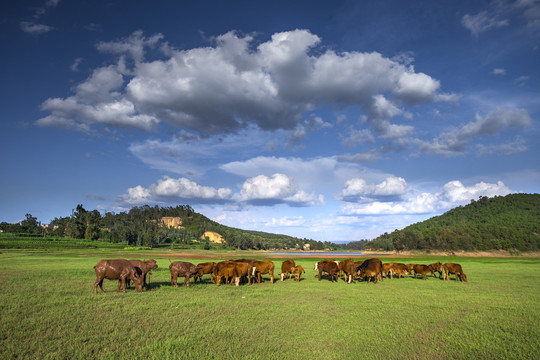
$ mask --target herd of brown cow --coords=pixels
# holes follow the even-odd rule
[[[467,281],[460,264],[450,263],[441,264],[440,262],[428,265],[395,263],[383,263],[378,259],[370,259],[356,262],[352,259],[346,259],[342,261],[324,260],[316,263],[314,269],[318,274],[319,282],[325,273],[330,281],[338,281],[340,276],[349,284],[356,279],[378,282],[389,274],[391,279],[396,275],[400,278],[410,274],[417,278],[418,273],[426,280],[428,272],[435,277],[435,272],[445,280],[450,280],[450,275],[455,274],[455,280]],[[218,286],[222,283],[239,286],[243,279],[249,285],[253,282],[262,283],[261,275],[269,274],[271,283],[274,283],[274,263],[270,261],[261,261],[250,259],[238,259],[229,261],[201,263],[197,265],[182,261],[171,262],[169,268],[171,276],[171,286],[178,287],[177,278],[184,277],[183,286],[189,287],[190,278],[194,277],[194,284],[198,280],[202,282],[203,276],[209,274],[213,282]],[[118,291],[123,290],[130,286],[130,281],[133,281],[138,292],[142,291],[144,287],[153,290],[146,281],[146,275],[151,274],[151,270],[159,267],[155,260],[131,260],[117,259],[115,260],[102,260],[94,266],[97,278],[94,284],[94,291],[97,295],[98,284],[103,294],[103,279],[118,280]],[[296,265],[294,260],[285,260],[281,266],[280,280],[284,282],[286,275],[290,280],[294,274],[296,283],[301,280],[301,276],[305,271],[301,265]]]

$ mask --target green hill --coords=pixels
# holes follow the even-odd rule
[[[45,232],[50,237],[77,239],[115,243],[121,243],[134,246],[156,247],[169,246],[179,248],[184,248],[192,246],[221,246],[211,244],[201,237],[206,231],[216,232],[222,236],[226,246],[242,249],[286,249],[303,248],[307,243],[312,250],[336,248],[336,244],[308,239],[302,239],[285,235],[239,229],[222,225],[196,212],[188,205],[180,205],[175,207],[141,206],[132,208],[126,212],[115,213],[109,212],[102,215],[98,210],[87,211],[80,203],[70,217],[55,218],[44,231],[37,219],[30,214],[26,214],[26,219],[19,224],[0,223],[0,230],[9,233],[20,233],[44,236]],[[172,219],[172,222],[165,222],[164,218]]]
[[[540,250],[540,194],[513,194],[502,197],[498,196],[493,198],[481,197],[467,205],[455,208],[441,215],[390,233],[386,233],[367,243],[365,248],[389,250],[412,250],[416,249],[451,250],[485,250],[496,249],[528,251]]]

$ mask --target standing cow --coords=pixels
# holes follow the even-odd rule
[[[339,265],[340,277],[342,273],[344,276],[345,281],[350,284],[353,279],[354,279],[355,275],[355,270],[354,261],[351,257],[350,259],[346,259],[340,262]]]
[[[336,283],[338,280],[339,271],[339,267],[337,261],[325,260],[315,263],[314,270],[319,272],[318,277],[318,278],[320,282],[323,272],[327,273],[330,280],[332,283],[335,279]]]
[[[378,283],[382,278],[382,274],[383,268],[382,261],[378,259],[368,259],[363,262],[356,270],[359,277],[362,278],[368,278],[368,284],[373,277],[374,283]]]
[[[281,270],[280,277],[281,281],[284,281],[284,277],[288,274],[289,275],[289,279],[291,279],[293,273],[294,267],[295,269],[295,264],[294,260],[290,259],[285,261],[284,261],[281,266]]]
[[[414,277],[415,279],[417,278],[417,274],[421,274],[423,279],[426,280],[427,280],[427,274],[428,272],[435,276],[431,266],[419,264],[413,264]]]
[[[118,292],[122,286],[124,294],[126,289],[126,282],[128,279],[134,281],[136,290],[141,293],[143,285],[143,278],[141,269],[132,265],[128,260],[122,259],[117,259],[113,260],[100,260],[94,267],[96,274],[96,280],[94,284],[94,291],[97,295],[97,286],[99,285],[102,293],[104,293],[103,284],[103,279],[115,280],[119,280],[118,287]]]
[[[445,263],[443,266],[445,272],[444,279],[446,280],[450,280],[450,274],[455,274],[456,278],[456,282],[458,278],[459,277],[461,281],[467,282],[467,277],[463,271],[461,266],[460,264],[452,263]]]
[[[189,287],[189,283],[190,277],[194,276],[198,274],[200,268],[189,262],[178,261],[176,262],[172,262],[169,267],[171,275],[171,286],[178,287],[177,278],[180,277],[185,277],[183,285]]]
[[[261,280],[261,274],[269,274],[271,279],[271,283],[274,283],[274,270],[275,266],[273,262],[269,261],[255,261],[253,264],[252,272],[252,276],[257,276],[258,283],[260,284]]]
[[[202,282],[202,276],[206,274],[210,274],[211,276],[211,280],[214,281],[214,274],[213,274],[216,264],[215,262],[204,262],[206,263],[201,263],[197,265],[199,267],[199,271],[197,275],[196,274],[194,278],[194,282],[195,284],[198,279]]]
[[[429,265],[433,273],[438,272],[439,276],[438,275],[439,279],[440,279],[444,273],[444,270],[443,265],[439,262],[437,262]]]

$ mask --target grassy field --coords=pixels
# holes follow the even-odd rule
[[[63,359],[118,358],[141,359],[358,359],[364,357],[374,359],[537,359],[540,351],[540,259],[523,257],[507,258],[394,258],[381,260],[410,263],[457,262],[462,264],[470,282],[446,281],[431,277],[425,280],[411,278],[386,280],[378,284],[318,281],[313,270],[314,259],[293,258],[307,270],[301,282],[288,281],[271,284],[267,275],[265,284],[235,287],[224,285],[218,287],[210,282],[191,284],[190,288],[174,288],[170,287],[169,259],[157,256],[156,251],[129,252],[118,249],[55,249],[54,251],[2,250],[0,257],[0,359]],[[116,282],[104,280],[105,295],[93,295],[94,266],[102,258],[156,258],[159,267],[149,279],[157,291],[116,293]],[[236,253],[213,253],[216,261],[228,259]],[[173,259],[201,263],[209,260],[186,257]],[[277,279],[282,259],[274,259]],[[263,254],[242,252],[239,256],[261,257]]]

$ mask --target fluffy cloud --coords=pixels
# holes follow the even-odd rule
[[[368,184],[364,179],[356,178],[349,180],[345,183],[345,187],[338,196],[338,199],[346,201],[361,201],[377,199],[384,199],[387,201],[398,198],[405,194],[407,186],[405,179],[398,177],[389,177],[379,184]]]
[[[279,203],[287,203],[292,206],[311,206],[324,201],[322,195],[318,197],[313,194],[309,194],[302,190],[298,190],[294,183],[293,179],[283,174],[278,173],[270,177],[264,175],[260,175],[246,180],[243,185],[238,199],[243,202],[273,205]]]
[[[226,188],[222,188],[216,189],[212,187],[202,186],[186,178],[181,178],[175,179],[167,177],[159,180],[157,184],[152,184],[146,188],[139,185],[127,190],[127,194],[117,197],[116,203],[126,205],[136,205],[152,203],[180,202],[184,201],[202,203],[222,203],[230,199],[232,191]]]
[[[440,192],[432,193],[423,193],[413,196],[402,201],[398,201],[386,202],[376,201],[368,203],[345,203],[342,207],[342,213],[346,215],[384,215],[407,214],[419,214],[432,213],[449,210],[454,207],[467,204],[470,200],[485,196],[491,197],[496,196],[504,196],[514,192],[502,182],[492,183],[481,182],[468,187],[463,185],[459,180],[453,180],[444,185]]]
[[[239,132],[249,126],[264,130],[296,130],[295,138],[300,138],[307,130],[305,116],[318,107],[333,105],[346,106],[361,106],[377,132],[384,137],[403,136],[412,133],[412,127],[390,124],[389,120],[404,112],[397,105],[449,100],[453,95],[438,94],[440,82],[423,73],[417,73],[410,64],[387,58],[378,53],[314,51],[321,44],[321,39],[305,29],[273,34],[271,40],[257,44],[252,35],[240,36],[233,31],[213,38],[213,46],[180,50],[175,49],[164,42],[161,33],[146,38],[140,30],[120,40],[97,43],[99,52],[117,55],[117,64],[95,69],[91,76],[75,88],[75,94],[65,99],[56,98],[46,100],[41,108],[52,113],[37,121],[38,125],[50,125],[76,129],[75,123],[68,126],[68,119],[77,124],[128,127],[148,131],[164,121],[181,128],[208,135]],[[151,61],[144,60],[146,48],[160,48],[163,58]]]

